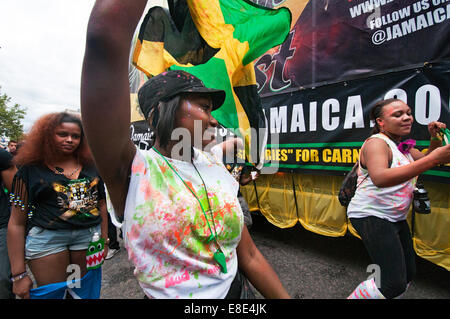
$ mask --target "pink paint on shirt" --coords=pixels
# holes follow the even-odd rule
[[[189,280],[190,278],[190,276],[187,270],[180,276],[167,276],[165,279],[165,288],[169,288],[169,287],[177,285]]]

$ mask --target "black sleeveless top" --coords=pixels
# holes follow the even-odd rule
[[[47,229],[69,229],[88,228],[100,224],[101,220],[99,208],[99,201],[105,198],[105,192],[103,183],[94,166],[87,166],[83,167],[79,175],[78,179],[74,180],[69,179],[65,176],[54,172],[45,165],[25,165],[19,169],[14,178],[10,200],[12,204],[21,208],[23,212],[28,214],[27,231],[34,226],[38,226]]]

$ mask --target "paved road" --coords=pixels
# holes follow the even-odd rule
[[[343,237],[335,238],[318,235],[303,229],[299,224],[293,228],[285,229],[278,228],[269,223],[264,217],[253,215],[253,225],[250,232],[256,244],[279,275],[280,279],[293,298],[302,299],[345,299],[359,283],[367,278],[366,268],[371,262],[360,240],[350,235]],[[119,299],[142,299],[144,295],[132,273],[133,268],[127,259],[127,254],[122,245],[121,251],[111,259],[105,262],[103,269],[103,281],[101,298]],[[404,298],[419,299],[430,299],[441,298],[450,299],[450,272],[417,256],[417,276],[406,293]],[[258,299],[263,297],[257,293]]]

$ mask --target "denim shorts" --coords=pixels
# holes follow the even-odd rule
[[[38,226],[35,226],[31,228],[26,239],[25,248],[25,258],[29,260],[44,257],[53,254],[68,250],[86,250],[92,240],[94,233],[100,233],[100,224],[98,225],[83,229],[65,229],[55,230],[45,229]]]

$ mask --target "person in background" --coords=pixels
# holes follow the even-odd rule
[[[218,145],[222,148],[224,165],[236,181],[242,186],[246,185],[257,178],[259,175],[259,171],[254,171],[250,166],[246,166],[245,163],[244,156],[240,156],[244,150],[244,145],[241,138],[236,137],[232,138],[229,138]],[[238,197],[244,216],[244,221],[248,229],[250,229],[253,222],[248,204],[239,190]]]
[[[120,245],[118,240],[117,239],[117,229],[115,225],[112,222],[110,214],[107,214],[108,220],[108,235],[109,241],[108,252],[105,258],[107,260],[108,260],[114,257],[120,250]]]
[[[7,144],[6,140],[2,137],[0,137],[0,149],[4,149],[7,150]]]
[[[10,140],[8,143],[8,151],[12,154],[10,155],[15,156],[17,153],[17,149],[18,145],[17,141],[13,140]]]
[[[11,194],[12,212],[8,227],[8,250],[11,264],[13,287],[13,292],[21,298],[29,298],[32,282],[27,273],[26,260],[39,287],[55,283],[66,282],[68,265],[78,265],[82,277],[87,273],[87,252],[88,246],[96,233],[100,234],[107,243],[108,223],[103,184],[95,168],[84,134],[81,121],[79,116],[63,112],[47,114],[37,120],[15,158],[15,162],[19,168],[14,178]]]
[[[89,144],[113,205],[115,218],[123,220],[125,243],[129,257],[135,267],[134,273],[146,295],[151,298],[241,298],[242,291],[241,271],[266,298],[289,298],[277,275],[255,245],[243,222],[242,212],[237,197],[239,185],[223,166],[221,149],[208,150],[207,146],[213,142],[214,130],[218,123],[210,113],[225,101],[225,91],[205,87],[202,81],[189,73],[181,71],[167,71],[149,79],[138,92],[139,105],[155,134],[155,143],[149,151],[138,150],[129,138],[130,94],[128,79],[128,60],[133,34],[147,2],[143,0],[118,1],[96,1],[88,25],[86,50],[82,73],[81,96],[82,117]]]
[[[357,185],[359,185],[347,209],[347,214],[352,224],[360,236],[374,264],[380,267],[380,282],[375,282],[374,278],[361,282],[348,299],[381,299],[398,297],[403,294],[414,276],[416,270],[415,263],[415,255],[410,231],[406,219],[411,205],[417,176],[422,173],[436,166],[450,162],[450,145],[442,146],[441,142],[437,135],[440,129],[446,127],[445,123],[435,122],[429,123],[428,128],[431,137],[428,152],[424,154],[413,147],[414,143],[401,140],[410,133],[413,121],[410,107],[402,101],[397,99],[390,99],[377,102],[371,110],[371,120],[375,121],[375,126],[371,136],[364,143],[361,149]]]
[[[0,228],[0,299],[14,299],[15,297],[12,291],[12,284],[10,281],[11,270],[8,256],[7,243],[7,227],[10,215],[10,206],[8,194],[11,189],[13,178],[17,170],[16,166],[12,163],[12,155],[4,149],[0,149]]]

